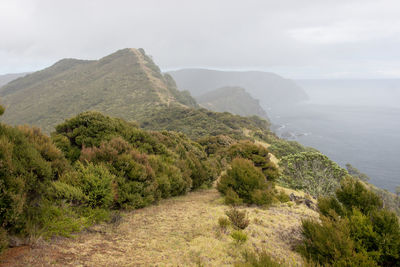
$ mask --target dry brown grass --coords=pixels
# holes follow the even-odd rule
[[[232,229],[228,228],[226,232],[221,231],[218,226],[218,218],[224,215],[228,207],[222,204],[222,200],[218,192],[214,189],[189,193],[185,196],[164,200],[160,204],[134,211],[125,213],[122,222],[118,225],[98,225],[84,232],[77,234],[72,238],[58,238],[46,243],[39,244],[31,249],[26,249],[17,255],[1,259],[4,266],[155,266],[230,266],[241,258],[241,254],[244,249],[266,250],[277,260],[293,266],[301,265],[302,261],[299,255],[292,250],[293,246],[300,238],[299,229],[302,217],[317,217],[317,213],[302,205],[293,205],[281,204],[265,209],[254,207],[241,207],[249,213],[250,224],[244,231],[248,236],[248,241],[242,246],[235,245],[229,234]]]

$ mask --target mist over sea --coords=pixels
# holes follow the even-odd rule
[[[274,130],[280,135],[318,149],[342,166],[348,162],[372,178],[370,182],[379,187],[394,191],[396,186],[400,185],[400,80],[301,80],[297,81],[307,92],[311,100],[298,106],[277,110],[269,110],[268,113],[272,122],[278,126]]]

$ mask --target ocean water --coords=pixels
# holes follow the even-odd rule
[[[310,101],[297,106],[288,108],[278,111],[270,111],[269,115],[272,122],[277,125],[276,132],[280,135],[317,149],[342,166],[349,163],[365,173],[371,178],[370,182],[379,187],[393,191],[400,183],[400,90],[394,90],[392,85],[389,92],[384,88],[379,90],[379,82],[375,92],[372,85],[365,94],[359,86],[352,86],[337,88],[331,84],[325,87],[319,83],[317,88],[312,86],[305,88],[310,96]],[[336,96],[339,92],[343,93],[340,97]],[[364,101],[356,101],[358,97]]]

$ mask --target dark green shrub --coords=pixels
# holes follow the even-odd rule
[[[162,198],[184,194],[190,190],[192,185],[192,181],[189,175],[186,175],[181,172],[181,169],[166,162],[161,158],[157,156],[151,156],[149,159],[150,164],[155,173],[156,181],[158,185],[158,189],[161,193]]]
[[[256,167],[261,169],[264,175],[266,176],[267,180],[272,181],[276,180],[279,176],[279,171],[276,167],[274,163],[270,161],[270,155],[268,149],[260,145],[258,145],[250,141],[241,141],[231,145],[227,152],[228,156],[231,160],[238,157],[247,159],[252,161]]]
[[[273,203],[275,199],[273,190],[269,189],[265,189],[259,190],[261,189],[255,189],[251,194],[251,203],[262,206],[265,205],[269,205]]]
[[[320,197],[318,200],[318,204],[319,212],[323,215],[327,217],[338,215],[343,216],[345,212],[345,211],[342,205],[337,199],[336,197]]]
[[[322,264],[331,264],[341,259],[351,259],[355,253],[354,250],[354,243],[350,236],[350,231],[348,223],[348,220],[341,220],[337,222],[322,218],[322,225],[318,222],[310,220],[306,220],[302,221],[302,226],[303,244],[298,248],[300,253],[304,256]]]
[[[370,215],[370,219],[372,223],[372,229],[376,234],[376,238],[371,249],[366,252],[373,251],[372,249],[376,249],[380,254],[379,258],[376,260],[380,265],[385,266],[398,266],[400,263],[400,230],[399,219],[394,213],[384,209],[378,210],[373,210]]]
[[[230,210],[226,211],[226,214],[233,225],[234,226],[238,229],[244,229],[248,226],[250,221],[249,220],[247,217],[247,213],[245,211],[241,211],[235,208],[231,208]]]
[[[260,169],[255,167],[251,161],[241,158],[237,158],[232,161],[231,167],[226,174],[222,176],[217,186],[218,190],[225,195],[230,187],[245,203],[253,203],[252,194],[254,190],[259,189],[263,190],[269,187],[264,176]]]
[[[352,210],[354,208],[358,209],[365,214],[369,213],[372,209],[382,208],[382,202],[380,198],[376,194],[369,190],[359,181],[355,179],[351,178],[345,178],[341,183],[341,187],[337,190],[336,195],[338,199],[348,210]]]
[[[243,201],[233,189],[229,187],[226,191],[224,201],[226,205],[234,205],[232,206],[240,205],[244,202]]]
[[[10,233],[17,234],[25,231],[27,219],[30,214],[33,207],[39,206],[42,200],[46,195],[51,181],[57,178],[68,167],[65,160],[63,160],[61,152],[54,146],[48,138],[44,136],[37,130],[30,130],[26,127],[19,129],[0,124],[0,218],[1,226]]]
[[[88,203],[89,200],[87,195],[85,195],[80,187],[71,185],[63,182],[61,181],[55,181],[51,183],[51,187],[49,189],[49,195],[52,199],[56,199],[63,200],[73,205],[79,205]]]
[[[335,266],[398,266],[400,262],[400,230],[399,219],[394,213],[382,208],[382,204],[378,196],[364,186],[358,179],[351,178],[347,178],[342,181],[341,186],[336,193],[337,200],[335,197],[319,198],[319,208],[321,215],[321,223],[314,221],[303,221],[302,225],[304,238],[303,243],[300,247],[300,251],[304,256],[322,264],[331,264]]]
[[[97,207],[106,208],[110,207],[112,203],[113,199],[113,193],[112,184],[115,180],[115,176],[111,174],[105,166],[101,165],[95,165],[91,163],[84,164],[80,162],[76,162],[76,170],[67,173],[59,179],[60,181],[73,186],[79,188],[82,192],[87,198],[87,205],[93,208]]]
[[[8,248],[9,244],[9,242],[7,232],[6,230],[0,227],[0,253],[7,248]]]

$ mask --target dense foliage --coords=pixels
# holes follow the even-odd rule
[[[227,112],[222,113],[214,112],[204,109],[191,109],[183,107],[172,106],[159,111],[156,110],[147,114],[146,119],[142,121],[141,126],[146,129],[155,130],[169,130],[178,131],[186,134],[191,138],[196,140],[200,138],[208,136],[227,135],[236,138],[241,139],[245,138],[245,134],[243,133],[243,129],[247,129],[255,131],[267,131],[269,128],[269,122],[256,116],[248,117],[242,117],[237,115],[233,115]]]
[[[219,172],[219,166],[213,158],[209,158],[201,145],[191,140],[183,134],[165,131],[159,132],[151,132],[139,129],[136,125],[122,120],[108,117],[96,112],[85,112],[58,126],[51,139],[40,132],[38,128],[0,126],[0,236],[0,247],[5,247],[9,235],[36,235],[47,237],[56,234],[67,235],[99,220],[106,220],[110,218],[111,210],[125,208],[139,208],[153,203],[162,198],[179,195],[203,186],[210,186]]]
[[[240,204],[243,202],[249,204],[267,205],[272,203],[274,199],[274,186],[273,182],[267,180],[260,168],[255,167],[252,161],[241,158],[235,158],[231,164],[231,168],[227,170],[227,173],[220,178],[217,187],[220,192],[225,195],[225,202],[228,204]]]
[[[339,186],[341,179],[347,175],[347,171],[338,166],[337,164],[321,153],[315,152],[303,152],[295,154],[289,155],[282,158],[279,164],[283,171],[282,175],[280,176],[279,181],[282,185],[298,190],[302,190],[316,197],[321,196],[332,195]]]
[[[48,68],[25,76],[13,81],[1,88],[0,93],[2,100],[8,107],[8,111],[3,118],[4,122],[12,124],[24,124],[37,125],[46,132],[52,132],[54,127],[68,118],[82,112],[89,110],[95,110],[126,119],[139,121],[146,117],[149,112],[161,109],[170,105],[197,107],[196,101],[188,94],[179,92],[170,76],[163,76],[158,67],[149,56],[145,54],[143,49],[123,49],[97,60],[91,60],[63,59]]]
[[[330,264],[337,266],[400,266],[400,227],[398,217],[393,213],[383,208],[381,199],[375,194],[364,186],[359,180],[348,177],[341,181],[341,186],[336,192],[336,196],[327,197],[319,199],[319,206],[321,217],[321,222],[306,220],[302,223],[302,232],[304,239],[303,244],[299,247],[299,251],[306,257],[323,265]]]

